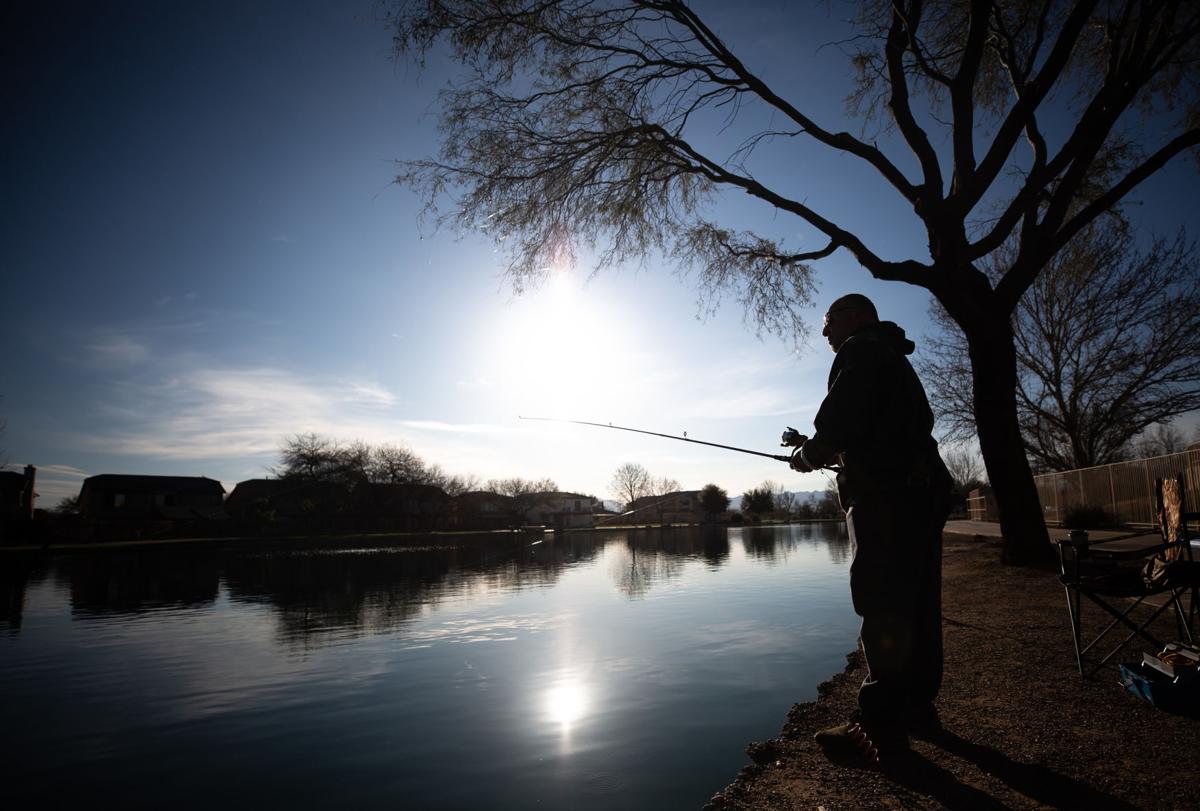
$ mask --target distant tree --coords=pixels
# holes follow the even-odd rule
[[[1017,401],[1024,446],[1038,470],[1067,470],[1109,463],[1128,457],[1138,435],[1178,415],[1200,408],[1200,266],[1194,248],[1180,236],[1173,241],[1155,240],[1145,251],[1137,251],[1133,234],[1123,228],[1095,226],[1080,233],[1052,259],[1019,301],[1012,319],[1018,366]],[[930,387],[931,400],[950,440],[966,440],[975,434],[974,406],[966,338],[937,304],[930,313],[942,329],[941,336],[928,340],[920,368]],[[988,265],[990,276],[998,280],[1009,259],[1002,251],[997,257],[1002,266]]]
[[[943,455],[943,460],[954,482],[954,488],[956,492],[965,495],[984,484],[984,469],[982,461],[974,451],[964,446],[950,448]]]
[[[371,448],[360,440],[344,445],[333,439],[314,433],[295,435],[285,439],[280,450],[280,465],[272,471],[281,478],[340,483],[351,486],[368,480]]]
[[[372,482],[403,484],[404,483],[424,483],[429,476],[429,468],[419,456],[408,447],[401,445],[381,445],[371,452],[368,474]]]
[[[442,471],[440,467],[434,465],[427,468],[429,479],[424,483],[439,487],[451,497],[456,497],[464,493],[479,490],[481,486],[481,480],[476,474],[449,474]]]
[[[271,470],[279,478],[338,483],[353,487],[364,482],[437,486],[452,496],[478,488],[479,480],[477,476],[448,474],[437,465],[427,463],[406,446],[392,444],[375,447],[359,440],[345,444],[313,432],[287,437],[281,447],[279,465]]]
[[[675,479],[668,477],[652,477],[649,489],[649,495],[656,496],[665,496],[671,493],[680,491],[681,487],[680,483]]]
[[[652,495],[652,478],[649,473],[642,465],[632,462],[627,462],[616,468],[609,485],[611,494],[626,507],[639,498]]]
[[[827,484],[824,492],[818,504],[817,511],[821,517],[844,517],[844,512],[841,507],[837,486],[832,480]]]
[[[717,515],[724,512],[728,508],[730,500],[726,491],[715,484],[711,483],[704,486],[701,491],[699,497],[700,503],[705,512],[712,515]]]
[[[441,44],[467,71],[441,95],[441,156],[407,163],[399,178],[423,192],[433,212],[454,192],[446,219],[468,233],[484,232],[512,252],[508,270],[517,289],[536,283],[580,245],[597,248],[602,268],[662,251],[698,273],[705,296],[735,295],[759,327],[800,338],[815,286],[810,265],[843,249],[875,278],[918,286],[933,294],[966,336],[977,431],[1000,511],[1006,562],[1043,563],[1052,554],[1018,419],[1016,354],[1011,317],[1027,289],[1078,233],[1111,212],[1154,174],[1195,154],[1200,137],[1197,85],[1200,49],[1200,4],[1171,0],[1066,0],[1042,3],[947,0],[863,0],[844,39],[851,110],[892,137],[855,136],[822,107],[821,95],[772,82],[757,53],[739,53],[689,4],[676,0],[408,0],[389,17],[397,53],[420,58]],[[813,187],[811,169],[824,154],[870,172],[895,203],[909,212],[918,252],[893,258],[879,250],[880,235],[850,226]],[[712,198],[721,192],[742,195],[776,212],[782,233],[803,224],[804,251],[712,220]],[[998,282],[988,278],[978,263],[1007,244],[1017,246]],[[758,158],[797,149],[798,181]],[[819,4],[783,5],[801,25]]]
[[[330,481],[336,478],[339,467],[338,456],[341,447],[332,439],[313,433],[295,435],[285,439],[280,449],[280,464],[272,470],[279,478],[298,479],[313,481]]]
[[[765,480],[760,487],[762,489],[769,489],[772,494],[772,498],[775,511],[790,515],[796,511],[798,507],[798,498],[794,493],[787,491],[783,485],[777,482],[770,480]]]
[[[1182,431],[1170,424],[1160,423],[1145,431],[1134,445],[1134,453],[1139,457],[1146,458],[1182,452],[1188,447],[1188,443]]]
[[[79,513],[79,495],[62,497],[51,511],[55,514],[64,516],[69,515],[75,515]]]
[[[558,487],[555,481],[549,478],[533,479],[526,479],[519,477],[500,479],[490,479],[486,482],[485,490],[510,497],[515,497],[530,494],[538,494],[558,491]]]
[[[336,474],[339,479],[345,482],[356,484],[369,481],[374,451],[371,446],[360,440],[355,440],[345,445],[340,447],[336,456]]]
[[[742,513],[758,515],[773,512],[775,508],[773,494],[769,487],[759,487],[745,492],[742,496],[741,509]]]
[[[557,483],[548,478],[534,480],[514,477],[510,478],[488,480],[485,486],[486,490],[508,497],[512,506],[512,516],[519,521],[524,521],[526,516],[537,500],[539,494],[558,491]]]

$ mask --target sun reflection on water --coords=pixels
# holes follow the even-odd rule
[[[587,691],[582,684],[575,682],[566,682],[550,690],[545,699],[545,706],[547,714],[550,720],[560,725],[566,730],[587,714],[589,701]]]

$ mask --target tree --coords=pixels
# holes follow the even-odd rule
[[[726,491],[715,484],[711,483],[704,486],[701,490],[699,498],[700,503],[705,512],[711,515],[717,515],[724,512],[728,508],[730,500]]]
[[[600,268],[661,250],[698,273],[704,295],[734,294],[760,328],[799,337],[814,288],[811,264],[843,249],[875,277],[928,289],[966,336],[978,439],[1000,510],[1006,562],[1044,563],[1051,552],[1018,422],[1016,357],[1011,317],[1020,299],[1059,251],[1163,167],[1200,144],[1197,92],[1200,6],[1178,0],[1043,0],[863,0],[849,57],[858,81],[850,99],[856,113],[889,130],[883,144],[819,122],[815,110],[791,102],[684,2],[660,0],[413,0],[400,6],[391,19],[397,53],[420,58],[443,40],[469,74],[442,93],[442,154],[404,164],[398,179],[423,193],[435,217],[447,192],[455,199],[440,221],[487,234],[510,251],[509,275],[518,292],[584,245],[598,247]],[[753,171],[756,148],[785,140],[856,160],[916,216],[927,253],[893,260],[823,210],[806,190],[794,196]],[[779,240],[731,229],[706,218],[706,205],[719,190],[743,194],[805,224],[825,244],[797,252]],[[1014,249],[999,281],[989,279],[979,262],[1009,244]]]
[[[1134,445],[1134,450],[1137,456],[1146,458],[1182,452],[1187,448],[1188,444],[1182,432],[1174,426],[1164,423],[1159,423],[1144,433]]]
[[[1154,425],[1200,407],[1200,262],[1182,235],[1171,241],[1156,239],[1140,252],[1129,229],[1090,227],[1054,257],[1022,297],[1012,317],[1018,370],[1016,396],[1024,447],[1038,469],[1067,470],[1116,462],[1130,455],[1135,437]],[[965,336],[937,304],[930,314],[944,328],[940,337],[928,342],[921,369],[928,382],[939,419],[952,439],[968,439],[974,434],[974,407]],[[989,276],[998,280],[1009,257],[1000,251],[1001,265],[988,266]]]
[[[796,512],[798,505],[798,500],[795,494],[786,490],[782,484],[769,480],[765,480],[761,486],[762,489],[768,489],[772,493],[773,509],[780,512],[790,514]]]
[[[427,465],[418,455],[406,446],[396,445],[384,445],[374,449],[371,455],[368,473],[371,481],[387,483],[423,483],[428,475]]]
[[[949,450],[943,454],[943,460],[953,480],[955,492],[964,495],[984,484],[983,475],[984,471],[982,463],[978,456],[970,449],[966,447],[957,447]]]
[[[649,495],[662,497],[680,490],[681,486],[677,480],[669,477],[652,477],[649,486]]]
[[[742,496],[741,511],[747,514],[762,514],[775,511],[775,506],[772,491],[767,487],[759,487],[745,492]]]
[[[313,481],[333,481],[339,479],[342,469],[340,458],[342,448],[335,440],[313,433],[295,435],[284,439],[280,452],[280,464],[272,470],[279,478],[298,479]]]
[[[512,515],[518,521],[523,521],[540,494],[558,491],[557,485],[553,480],[546,478],[532,480],[519,477],[501,479],[490,479],[486,484],[486,490],[510,498]]]
[[[351,487],[365,482],[376,483],[427,485],[439,487],[452,497],[479,487],[478,476],[448,474],[437,465],[427,463],[405,445],[384,445],[375,447],[361,441],[343,444],[331,438],[314,433],[295,435],[285,439],[280,450],[280,464],[271,471],[280,478],[339,483]]]
[[[841,507],[837,486],[835,482],[829,481],[818,505],[818,513],[823,517],[829,517],[844,518],[845,514]]]
[[[476,474],[448,474],[437,465],[431,465],[426,468],[426,479],[420,483],[439,487],[451,497],[455,497],[467,492],[478,490],[481,486],[481,479]]]
[[[79,495],[73,496],[66,496],[62,497],[51,511],[55,514],[60,516],[79,515]]]
[[[626,508],[635,500],[652,494],[651,484],[652,478],[649,473],[642,465],[632,462],[626,462],[616,469],[610,482],[610,491],[619,502]]]

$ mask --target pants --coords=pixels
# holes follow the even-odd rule
[[[912,713],[926,709],[936,696],[941,685],[943,664],[941,616],[941,565],[942,537],[947,511],[945,503],[921,489],[858,501],[846,514],[854,556],[851,568],[851,594],[855,611],[862,617],[860,637],[869,672],[857,695],[864,722],[902,724]]]

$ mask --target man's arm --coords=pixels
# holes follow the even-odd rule
[[[874,359],[869,342],[851,339],[843,349],[835,363],[839,368],[836,376],[814,419],[815,434],[793,455],[791,465],[794,469],[807,472],[827,465],[839,454],[855,444],[855,439],[861,437],[873,418],[872,410],[880,407],[879,396],[880,371]]]

